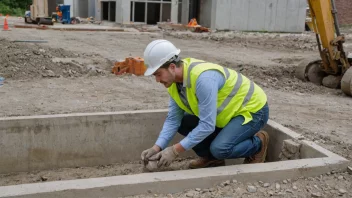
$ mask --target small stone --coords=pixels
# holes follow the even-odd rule
[[[299,189],[296,187],[298,186],[296,186],[291,187],[295,190]]]
[[[317,192],[319,193],[313,193],[311,194],[313,198],[314,197],[321,197],[322,196],[321,193]]]
[[[339,180],[343,180],[345,178],[343,176],[339,176],[338,178]]]
[[[288,189],[286,189],[286,192],[293,194],[293,191]]]
[[[41,178],[41,181],[47,181],[49,179],[47,177],[43,176],[39,177]]]
[[[237,183],[237,180],[232,180],[233,183]]]
[[[216,190],[213,188],[209,188],[209,192],[212,192]]]
[[[294,154],[298,152],[299,152],[301,146],[302,145],[298,143],[293,141],[294,140],[289,139],[288,140],[284,140],[283,145],[283,147],[289,151],[290,153]]]
[[[352,166],[351,168],[349,165],[347,170],[349,174],[352,174]]]
[[[283,183],[286,184],[288,183],[287,180],[283,180]]]
[[[230,180],[228,180],[224,182],[219,185],[223,187],[226,186],[227,186],[231,183]]]
[[[339,193],[344,194],[347,192],[347,191],[343,189],[339,189]]]
[[[274,194],[274,192],[272,191],[268,191],[268,194],[271,196],[275,195]]]
[[[291,180],[291,179],[287,179],[287,180],[290,184]]]
[[[265,188],[270,186],[270,183],[265,183],[264,182],[263,187],[265,187]]]
[[[278,189],[278,191],[281,187],[279,183],[276,183],[276,189]]]
[[[201,192],[201,188],[196,188],[195,190],[199,192],[200,190]]]
[[[148,164],[146,165],[146,169],[151,172],[153,172],[157,170],[158,168],[157,163],[159,162],[155,161],[148,161]]]
[[[51,77],[55,77],[56,76],[55,73],[51,70],[47,70],[47,76]]]
[[[265,182],[259,181],[260,184],[263,184]]]
[[[173,195],[171,194],[167,194],[167,197],[169,198],[173,198]]]
[[[190,191],[186,193],[186,196],[189,197],[193,197],[198,193],[195,191]]]
[[[152,193],[152,191],[151,190],[147,190],[148,193]]]
[[[251,193],[255,193],[257,190],[255,186],[248,186],[247,189],[247,191]]]

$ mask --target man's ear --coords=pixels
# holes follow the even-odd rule
[[[169,69],[173,71],[175,71],[176,67],[177,66],[173,63],[172,62],[169,66]]]

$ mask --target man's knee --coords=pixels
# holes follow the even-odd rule
[[[214,158],[215,157],[217,159],[227,159],[228,155],[229,157],[230,151],[230,150],[226,148],[225,148],[219,144],[216,144],[212,143],[210,147],[210,151]]]

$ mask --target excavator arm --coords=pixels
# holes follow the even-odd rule
[[[334,0],[307,0],[309,7],[311,21],[309,25],[315,33],[320,57],[319,59],[312,59],[304,60],[298,67],[296,71],[296,77],[305,81],[310,81],[318,85],[324,84],[322,85],[332,88],[341,88],[345,94],[352,96],[352,69],[350,69],[350,63],[342,45],[345,41],[345,37],[340,32],[337,17],[337,13]]]

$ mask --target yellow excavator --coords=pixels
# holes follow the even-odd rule
[[[307,0],[309,6],[310,18],[311,19],[308,25],[316,35],[320,58],[312,58],[302,61],[298,66],[295,72],[296,77],[304,81],[309,81],[315,84],[325,86],[331,88],[340,88],[347,96],[352,96],[352,69],[351,65],[352,61],[352,57],[348,57],[345,52],[343,44],[345,41],[344,35],[340,33],[336,8],[334,0]]]

